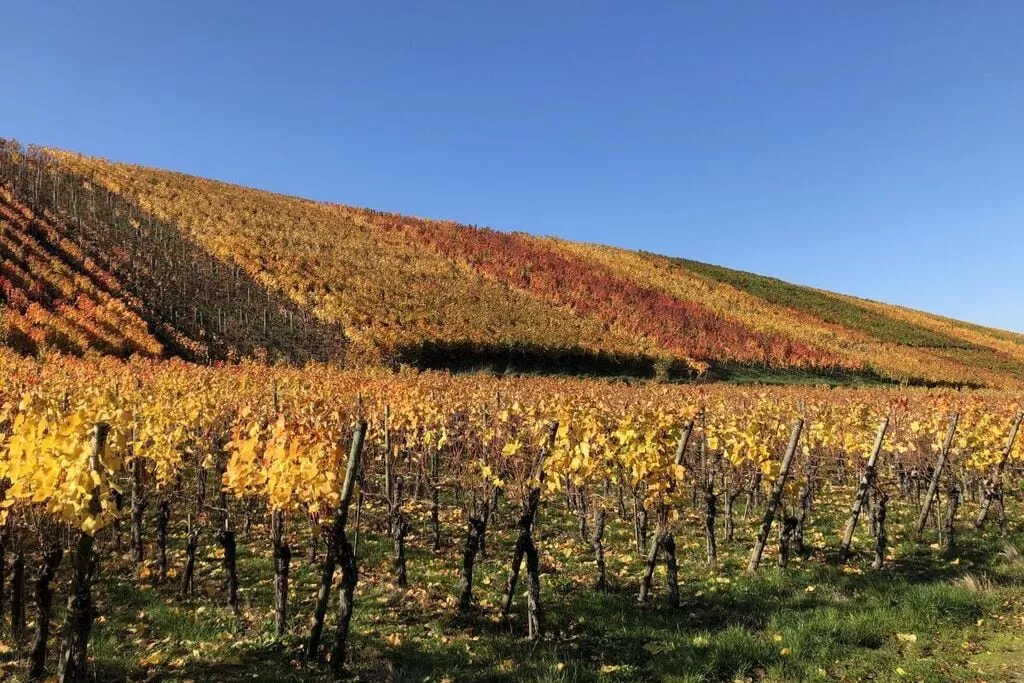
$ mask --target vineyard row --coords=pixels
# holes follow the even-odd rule
[[[214,533],[222,552],[226,603],[239,610],[236,533],[266,519],[273,548],[278,633],[289,624],[288,589],[294,543],[322,550],[319,587],[305,651],[308,660],[319,661],[331,592],[339,591],[337,627],[330,656],[331,670],[342,671],[358,576],[358,537],[365,503],[377,503],[386,510],[383,532],[393,541],[393,580],[399,588],[408,585],[406,541],[414,525],[443,553],[442,516],[457,510],[462,520],[457,610],[472,609],[474,567],[495,519],[506,518],[518,529],[500,611],[510,614],[525,564],[527,636],[537,638],[545,629],[536,531],[547,510],[577,517],[579,537],[594,553],[594,586],[607,589],[604,529],[610,514],[629,521],[635,551],[645,558],[638,596],[647,601],[658,562],[665,562],[669,602],[679,603],[675,537],[691,512],[703,517],[708,565],[716,566],[719,534],[732,543],[738,504],[762,520],[750,553],[748,571],[755,572],[769,548],[781,567],[807,548],[803,532],[823,496],[847,495],[851,509],[844,531],[833,540],[836,558],[846,562],[864,550],[855,546],[858,524],[871,529],[874,568],[887,562],[887,510],[898,504],[918,520],[912,531],[918,541],[939,530],[942,553],[955,552],[960,508],[969,506],[972,526],[982,528],[993,515],[1005,526],[1005,497],[1020,489],[1022,454],[1016,435],[1022,419],[1015,397],[1003,393],[906,390],[757,389],[620,384],[548,379],[502,381],[481,377],[341,373],[317,367],[295,370],[242,366],[208,369],[176,364],[53,362],[41,367],[15,366],[4,390],[0,457],[2,552],[14,552],[10,622],[17,639],[25,632],[24,579],[26,563],[38,565],[36,634],[28,655],[34,676],[44,672],[53,583],[65,553],[71,575],[61,669],[64,680],[85,680],[87,640],[94,613],[91,591],[96,562],[115,549],[126,526],[135,562],[143,564],[148,507],[154,504],[158,582],[169,577],[167,550],[172,518],[187,520],[180,590],[192,592],[199,538]]]

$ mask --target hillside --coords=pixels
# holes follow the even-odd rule
[[[458,369],[481,366],[533,371],[562,371],[641,376],[790,378],[851,377],[909,382],[1019,386],[1024,382],[1024,336],[692,261],[520,233],[509,233],[283,196],[206,179],[53,150],[26,155],[7,144],[0,172],[3,187],[4,329],[10,344],[31,351],[41,340],[70,352],[136,353],[214,359],[246,356],[341,360],[350,365],[400,364]],[[85,272],[66,293],[40,292],[24,274],[42,272],[22,257],[28,237],[38,240],[50,240],[30,250],[36,264],[47,262],[66,279]],[[129,312],[130,324],[116,324],[112,312],[102,328],[84,333],[93,319],[80,312],[110,299]],[[25,329],[33,314],[50,333]],[[79,241],[83,255],[53,246]],[[87,297],[76,309],[72,294],[80,291]],[[96,274],[81,270],[90,258]]]
[[[45,345],[61,347],[78,354],[93,349],[103,354],[160,356],[167,348],[158,338],[161,332],[173,334],[170,330],[151,329],[144,320],[145,312],[142,302],[124,291],[119,281],[106,269],[84,255],[80,246],[68,237],[71,232],[63,221],[52,215],[36,215],[4,188],[0,188],[0,256],[0,288],[4,303],[4,344],[14,349],[30,353]]]
[[[255,359],[296,361],[341,359],[340,326],[319,320],[293,302],[261,284],[236,264],[219,259],[173,224],[142,211],[135,202],[88,181],[36,151],[30,152],[0,140],[0,286],[2,297],[0,339],[19,352],[32,354],[53,351],[82,355],[89,352],[119,356],[178,356],[194,361]]]

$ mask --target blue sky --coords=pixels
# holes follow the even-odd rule
[[[5,27],[0,42],[0,135],[320,199],[655,251],[712,262],[1017,330],[1024,330],[1021,226],[1024,210],[1024,2],[795,3],[376,2],[25,2],[0,0]]]

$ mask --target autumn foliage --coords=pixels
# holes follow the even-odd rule
[[[502,283],[526,291],[622,330],[631,330],[655,341],[666,351],[690,361],[697,370],[704,371],[714,361],[762,364],[769,367],[832,368],[841,365],[839,358],[805,343],[750,329],[740,322],[715,313],[700,303],[677,298],[665,291],[620,277],[597,264],[562,254],[536,239],[519,233],[507,233],[449,223],[406,218],[398,215],[366,212],[370,220],[388,230],[401,231],[450,258],[467,262],[479,272]]]
[[[915,384],[1019,386],[1024,366],[1021,337],[746,274],[644,253],[410,217],[284,196],[176,173],[48,150],[54,162],[177,229],[189,244],[229,270],[234,269],[280,301],[272,309],[294,308],[303,319],[341,327],[347,364],[461,368],[485,366],[585,372],[596,367],[609,374],[717,377],[738,367],[774,373],[853,374]],[[214,289],[203,325],[192,321],[188,335],[217,333],[221,312],[236,307],[220,303],[233,289]],[[241,310],[226,329],[240,335],[233,346],[246,355],[245,341],[254,317]],[[277,346],[288,343],[294,314],[272,319],[270,337]],[[205,285],[182,280],[182,290],[204,291]]]
[[[67,237],[68,232],[60,219],[52,216],[35,216],[29,208],[13,199],[8,192],[0,190],[0,288],[5,306],[2,319],[8,345],[26,352],[35,352],[43,348],[73,353],[82,353],[89,350],[125,357],[134,353],[152,356],[160,356],[165,348],[151,333],[141,314],[144,304],[123,290],[116,277],[82,253],[81,248]]]

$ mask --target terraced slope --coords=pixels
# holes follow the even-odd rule
[[[895,381],[1024,386],[1024,336],[782,282],[778,280],[681,259],[409,217],[288,197],[171,172],[48,150],[59,163],[174,226],[212,257],[241,269],[249,278],[321,321],[344,327],[349,362],[368,364],[405,362],[426,366],[461,367],[485,363],[543,370],[566,369],[649,374],[726,376],[738,367],[776,373],[877,376]]]
[[[177,356],[197,361],[242,359],[303,361],[341,359],[343,351],[341,327],[324,324],[290,301],[266,289],[235,264],[217,259],[171,224],[146,213],[133,202],[97,186],[46,157],[0,141],[0,334],[9,346],[27,354],[54,351],[75,354],[96,353],[120,356]]]
[[[166,349],[158,337],[173,337],[172,329],[151,330],[145,319],[144,304],[124,290],[117,278],[99,264],[85,255],[82,248],[67,236],[71,233],[60,219],[50,215],[37,215],[5,189],[0,188],[0,285],[4,306],[0,319],[0,330],[6,345],[23,352],[34,353],[46,349],[80,354],[90,350],[123,357],[131,355],[160,356]]]
[[[281,196],[194,177],[54,152],[63,163],[128,196],[156,215],[174,222],[218,257],[235,261],[256,279],[327,320],[343,323],[351,345],[349,357],[370,362],[403,361],[446,364],[468,357],[496,358],[510,354],[579,364],[600,361],[612,370],[652,372],[655,364],[677,374],[702,372],[719,359],[765,363],[781,368],[793,366],[835,370],[839,359],[787,339],[750,330],[740,322],[708,312],[704,307],[612,277],[597,266],[575,259],[562,259],[545,247],[518,255],[532,243],[528,238],[506,240],[501,234]],[[496,241],[476,252],[446,250],[415,226],[448,225],[448,236],[479,235]]]
[[[481,274],[510,287],[533,293],[546,300],[607,324],[620,326],[657,343],[676,357],[696,360],[695,366],[702,371],[715,362],[734,362],[788,368],[835,368],[841,365],[839,358],[810,344],[795,341],[789,336],[754,329],[741,320],[713,310],[700,301],[681,297],[663,288],[654,287],[640,279],[625,277],[603,264],[552,248],[550,242],[520,233],[505,233],[446,222],[427,221],[390,214],[362,212],[368,219],[385,231],[401,235],[440,252],[446,257],[468,264]]]
[[[668,263],[680,273],[686,272],[709,283],[745,293],[782,314],[800,318],[807,316],[830,329],[837,352],[859,360],[886,376],[909,380],[916,377],[952,383],[962,382],[973,373],[978,382],[995,385],[1015,385],[1024,377],[1024,336],[1011,332],[987,328],[905,308],[792,284],[778,279],[683,259],[643,254],[652,265]],[[786,327],[801,335],[808,333],[807,327],[790,322]]]
[[[501,362],[511,357],[519,365],[566,362],[581,364],[585,369],[643,373],[661,353],[654,343],[565,308],[554,306],[531,293],[490,281],[467,266],[410,243],[403,234],[376,229],[361,212],[179,174],[55,153],[67,166],[96,177],[108,188],[137,200],[141,206],[174,223],[216,256],[233,261],[266,287],[281,292],[322,319],[343,324],[350,344],[347,355],[351,363],[409,362],[445,366],[474,361]]]
[[[936,348],[965,348],[969,346],[964,340],[892,315],[861,305],[858,301],[826,292],[785,282],[778,279],[683,259],[674,259],[680,266],[704,276],[747,292],[770,303],[801,311],[827,323],[839,325],[866,334],[880,342],[909,346],[916,346]]]

